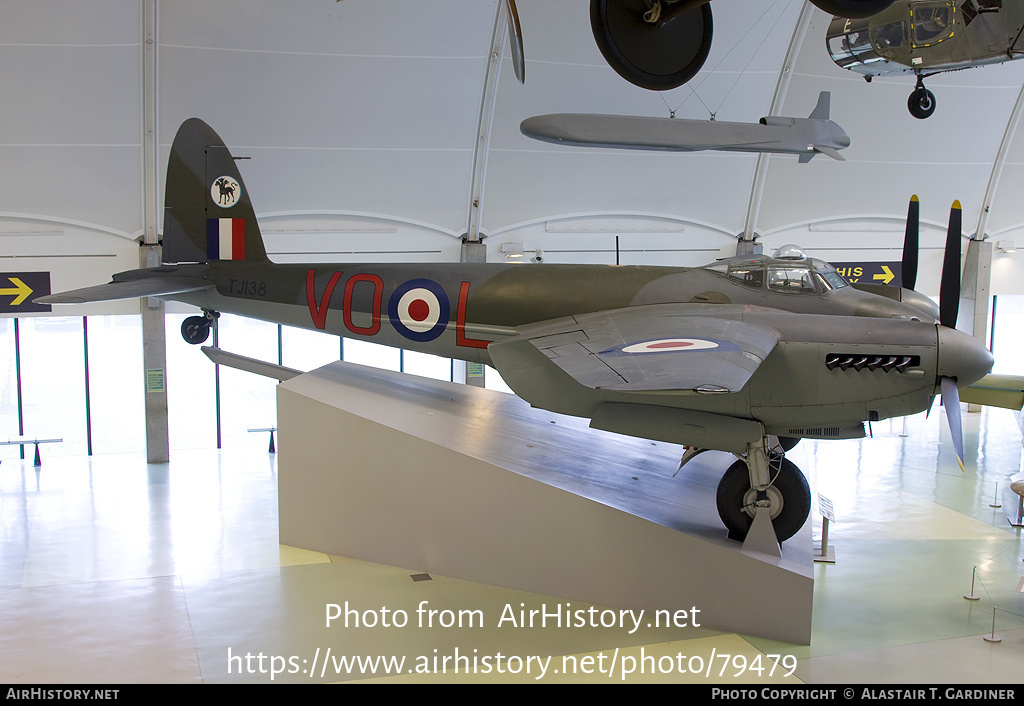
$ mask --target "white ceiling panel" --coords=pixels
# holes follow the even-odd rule
[[[434,253],[449,260],[456,250],[437,246],[437,238],[456,240],[469,221],[475,149],[487,145],[480,231],[537,242],[565,261],[605,259],[616,231],[628,241],[630,261],[705,260],[717,249],[724,254],[744,226],[752,200],[758,207],[753,229],[768,242],[798,234],[824,253],[857,239],[858,233],[810,227],[839,218],[877,217],[898,224],[911,193],[920,194],[924,220],[942,224],[953,198],[962,200],[966,234],[974,229],[1024,76],[1024,61],[930,77],[939,107],[929,120],[915,120],[905,109],[913,78],[863,80],[830,60],[823,39],[830,17],[815,9],[792,65],[785,62],[804,4],[802,0],[715,0],[715,37],[708,61],[691,83],[668,92],[650,92],[627,83],[606,64],[593,39],[586,0],[518,0],[526,60],[526,85],[514,79],[506,39],[487,140],[476,135],[499,0],[310,0],[299,4],[264,0],[157,2],[158,181],[178,123],[194,115],[208,121],[237,153],[252,158],[241,166],[260,215],[291,214],[307,224],[363,216],[390,226],[358,237],[399,252]],[[1,142],[0,211],[89,224],[106,233],[136,234],[142,227],[142,3],[7,0],[0,30],[0,123],[5,127]],[[843,163],[819,155],[807,165],[785,155],[768,158],[762,192],[755,191],[756,157],[724,153],[672,154],[574,148],[533,141],[519,133],[521,120],[544,113],[584,112],[753,122],[768,112],[779,85],[787,88],[779,113],[802,118],[811,111],[821,90],[832,92],[832,117],[852,138]],[[1015,134],[989,211],[987,232],[1024,240],[1024,143]],[[576,222],[567,232],[550,229],[554,221]],[[662,233],[651,223],[674,224]]]

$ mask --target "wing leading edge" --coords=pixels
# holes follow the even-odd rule
[[[745,307],[714,305],[695,311],[694,305],[679,306],[670,304],[635,307],[568,317],[518,328],[517,341],[526,340],[552,363],[584,387],[620,391],[692,391],[710,393],[736,392],[743,387],[779,341],[779,333],[769,327],[741,320]],[[493,356],[500,372],[500,356]]]

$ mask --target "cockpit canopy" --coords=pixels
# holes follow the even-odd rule
[[[917,50],[935,45],[953,36],[957,19],[956,4],[950,0],[913,3],[907,12],[906,5],[896,5],[873,17],[860,19],[833,18],[827,31],[827,45],[829,53],[837,65],[870,76],[880,74],[880,69],[871,65],[889,60],[904,63],[896,53],[902,50],[908,57]]]
[[[745,258],[733,258],[708,265],[703,268],[741,285],[754,289],[767,288],[772,291],[799,294],[824,294],[850,285],[828,262],[808,257],[797,246],[785,246],[777,251],[774,257],[760,256]]]

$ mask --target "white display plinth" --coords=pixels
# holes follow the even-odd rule
[[[813,582],[810,524],[783,545],[782,558],[743,551],[740,543],[728,540],[715,508],[715,491],[722,472],[735,458],[707,452],[674,476],[682,448],[590,429],[586,421],[538,410],[509,394],[338,362],[292,379],[278,386],[280,543],[317,551],[614,608],[700,610],[701,626],[803,644],[809,644]]]

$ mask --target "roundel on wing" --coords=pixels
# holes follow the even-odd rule
[[[400,285],[391,296],[388,305],[388,316],[395,329],[403,336],[413,341],[424,342],[433,340],[440,336],[446,328],[450,318],[450,306],[448,298],[443,288],[435,282],[427,279],[415,279]]]
[[[734,343],[722,340],[706,338],[664,338],[639,341],[609,349],[601,352],[602,355],[628,355],[658,353],[672,353],[706,351],[736,351],[740,348]]]

